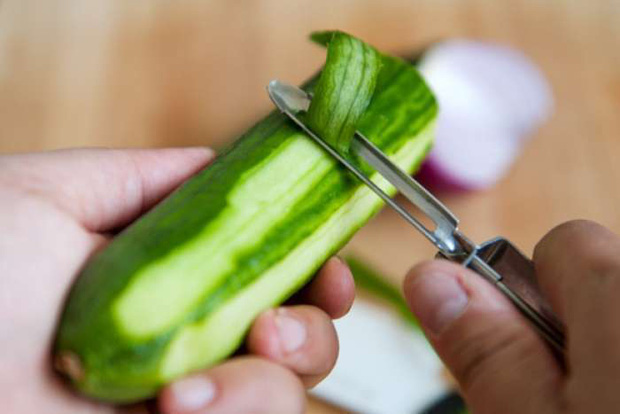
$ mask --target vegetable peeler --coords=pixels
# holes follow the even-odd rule
[[[428,227],[385,192],[359,169],[308,127],[297,115],[307,111],[313,98],[310,94],[295,86],[274,79],[267,87],[269,96],[279,110],[290,119],[329,154],[336,159],[383,200],[387,204],[438,248],[438,257],[453,261],[473,270],[499,289],[531,323],[539,333],[560,356],[565,352],[565,337],[563,325],[554,313],[540,290],[536,278],[533,262],[523,254],[507,239],[500,237],[495,238],[478,245],[465,236],[458,228],[459,220],[452,212],[419,183],[389,160],[387,156],[357,130],[351,143],[351,151],[362,159],[391,184],[425,216],[435,225]]]

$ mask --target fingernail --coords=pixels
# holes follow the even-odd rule
[[[174,400],[175,411],[184,412],[190,412],[204,408],[214,399],[216,391],[214,383],[205,376],[195,376],[186,378],[175,382],[171,387],[171,389]]]
[[[275,321],[279,336],[281,345],[285,353],[291,353],[296,351],[302,347],[306,340],[307,334],[305,325],[298,319],[289,314],[285,309],[277,309]]]
[[[442,273],[429,273],[418,276],[409,289],[409,297],[411,304],[412,310],[422,324],[430,331],[435,334],[439,334],[458,318],[464,311],[468,303],[468,295],[458,279],[453,275]]]

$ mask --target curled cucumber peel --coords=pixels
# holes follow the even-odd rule
[[[311,35],[312,40],[327,47],[327,60],[314,91],[314,97],[307,114],[307,121],[310,126],[343,155],[348,155],[351,141],[359,122],[369,105],[374,92],[381,67],[381,56],[377,50],[358,39],[344,33],[337,32],[318,32]]]

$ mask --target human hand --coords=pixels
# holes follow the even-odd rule
[[[118,409],[81,398],[69,391],[51,370],[50,352],[55,328],[69,287],[87,259],[110,240],[114,232],[131,222],[208,163],[214,155],[207,148],[155,150],[72,150],[47,153],[0,156],[0,358],[0,397],[3,413],[70,413],[147,412],[146,405]],[[331,319],[344,315],[352,303],[354,292],[353,280],[347,266],[335,258],[329,260],[310,284],[297,297],[296,304],[265,312],[255,321],[246,342],[247,355],[236,357],[203,373],[197,373],[164,388],[159,396],[159,410],[164,413],[187,413],[234,414],[244,412],[279,414],[302,413],[305,402],[304,388],[318,383],[333,367],[339,349]]]
[[[593,222],[573,221],[559,226],[546,235],[536,247],[533,258],[540,287],[566,326],[567,334],[566,369],[560,366],[544,342],[509,302],[494,287],[470,270],[446,261],[428,262],[412,268],[404,283],[405,294],[410,307],[422,324],[429,340],[455,377],[470,408],[475,414],[580,414],[617,412],[620,405],[620,299],[620,237]]]

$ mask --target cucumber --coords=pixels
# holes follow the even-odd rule
[[[337,251],[382,205],[380,199],[343,169],[280,113],[273,112],[253,127],[211,165],[118,235],[108,246],[89,261],[72,288],[61,319],[54,349],[56,365],[83,394],[102,400],[125,403],[152,397],[163,384],[194,370],[211,366],[231,355],[241,343],[254,318],[265,309],[280,303],[305,284],[322,263]],[[359,48],[360,41],[343,33],[321,34],[319,40],[350,40],[350,47],[329,53],[324,71],[329,74],[337,60],[339,69],[332,74],[341,80],[341,96],[323,99],[332,89],[315,90],[315,99],[341,119],[337,127],[347,131],[352,123],[401,167],[410,172],[418,167],[431,145],[437,106],[433,95],[415,69],[402,60],[375,52],[380,65],[358,56],[368,52],[367,47]],[[355,118],[337,115],[348,112],[346,94],[355,94],[370,88],[372,99]],[[333,126],[327,117],[314,123],[318,131]],[[385,191],[394,191],[383,179],[372,177]],[[322,81],[315,78],[305,86],[310,91]],[[347,70],[360,71],[361,76],[347,77]]]

